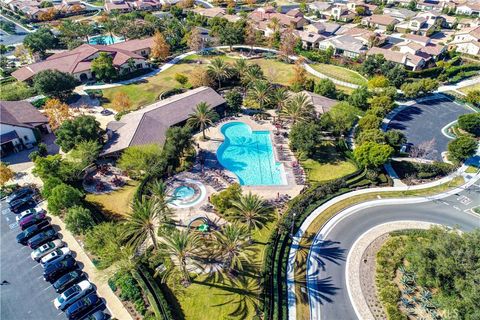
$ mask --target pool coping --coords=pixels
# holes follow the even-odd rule
[[[207,195],[207,190],[204,184],[200,181],[188,178],[184,178],[182,179],[184,183],[189,183],[194,184],[198,186],[200,190],[200,194],[198,198],[194,201],[190,203],[186,204],[175,204],[174,201],[176,200],[170,201],[168,203],[168,205],[172,208],[178,208],[176,209],[183,208],[181,209],[193,207],[197,205],[204,200]]]

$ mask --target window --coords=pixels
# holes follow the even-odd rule
[[[27,142],[28,140],[28,136],[24,136],[24,141]]]

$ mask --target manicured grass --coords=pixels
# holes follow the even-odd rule
[[[468,173],[478,173],[476,172],[480,169],[478,168],[473,166],[469,166],[469,168],[468,166],[465,172]]]
[[[301,239],[299,247],[302,248],[297,252],[296,259],[295,279],[299,283],[305,283],[307,259],[309,249],[313,240],[314,236],[328,220],[338,213],[347,208],[360,203],[377,199],[394,198],[400,198],[422,196],[426,196],[440,193],[459,186],[464,183],[464,177],[455,177],[452,181],[435,187],[417,190],[382,192],[375,192],[354,196],[346,199],[331,206],[327,209],[312,222]],[[296,290],[297,304],[296,302],[297,319],[302,320],[310,319],[310,313],[307,294],[308,291],[302,292],[300,285],[296,285]]]
[[[354,164],[346,159],[336,151],[334,146],[330,143],[325,143],[320,149],[313,159],[307,159],[301,163],[307,174],[309,181],[314,183],[317,182],[322,182],[339,178],[354,172],[358,169]]]
[[[345,68],[329,64],[323,64],[319,63],[317,64],[311,64],[310,66],[319,72],[330,77],[346,82],[355,84],[360,85],[367,85],[367,79],[358,73],[352,70]]]
[[[470,91],[476,90],[480,90],[480,84],[476,84],[469,86],[458,89],[460,91],[463,93],[467,94]]]
[[[186,320],[235,319],[252,319],[254,316],[253,304],[247,303],[245,308],[239,308],[242,310],[246,309],[246,314],[241,316],[234,316],[230,314],[236,310],[240,303],[247,295],[243,292],[248,291],[249,295],[260,292],[260,288],[257,283],[260,279],[260,273],[265,249],[265,245],[269,238],[275,222],[271,221],[265,227],[260,230],[253,232],[254,246],[257,250],[255,254],[251,256],[250,271],[246,277],[246,285],[235,283],[232,284],[229,280],[222,282],[215,282],[207,279],[205,275],[198,276],[188,288],[182,290],[182,294],[176,294]],[[256,300],[258,304],[258,298],[252,297],[255,301]]]
[[[130,212],[130,204],[136,190],[138,183],[139,182],[130,180],[123,188],[107,194],[87,194],[85,199],[101,209],[103,213],[111,215],[118,218],[127,214]]]

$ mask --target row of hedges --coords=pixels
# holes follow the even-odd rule
[[[138,278],[137,281],[142,282],[142,289],[146,294],[149,301],[156,315],[156,319],[167,320],[173,320],[173,317],[167,301],[162,291],[148,271],[145,267],[141,266],[137,270],[136,274]]]
[[[417,163],[406,161],[392,161],[392,165],[394,169],[402,180],[407,178],[424,179],[429,179],[446,176],[455,170],[455,166],[450,164],[441,162],[428,163]]]

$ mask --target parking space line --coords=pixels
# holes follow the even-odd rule
[[[52,287],[52,285],[50,285],[44,289],[42,290],[44,291]],[[53,300],[52,299],[52,301],[53,301]]]
[[[444,201],[442,203],[448,206],[450,205],[448,202]]]
[[[41,265],[40,264],[36,264],[36,265],[31,268],[33,269],[37,267]]]
[[[453,208],[459,211],[462,211],[459,207],[455,206],[453,206]]]

